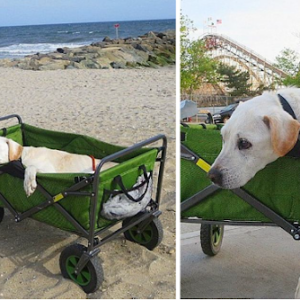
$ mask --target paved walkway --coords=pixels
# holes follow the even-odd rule
[[[195,224],[181,224],[181,298],[246,298],[263,299],[272,298],[283,299],[294,298],[294,295],[300,273],[300,241],[294,241],[292,237],[280,228],[276,227],[248,227],[226,226],[222,247],[218,255],[214,257],[209,257],[203,254],[200,244],[199,229],[201,225]]]

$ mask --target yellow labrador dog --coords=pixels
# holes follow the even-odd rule
[[[244,185],[260,170],[273,161],[294,151],[300,156],[299,138],[300,122],[300,89],[294,88],[288,88],[273,92],[265,92],[261,95],[243,103],[240,103],[231,117],[221,131],[223,142],[223,146],[221,151],[212,166],[208,174],[209,178],[216,184],[225,189],[232,189],[240,187]],[[300,278],[298,284],[294,298],[300,299]],[[297,143],[297,149],[294,148]]]
[[[22,164],[26,167],[25,171],[24,186],[25,192],[28,197],[34,192],[37,186],[36,177],[36,173],[93,173],[100,162],[100,159],[95,159],[91,156],[86,155],[72,154],[67,152],[40,147],[24,147],[10,139],[0,137],[0,164],[4,164],[14,160],[22,159]],[[110,163],[106,163],[101,170],[107,169],[117,164],[112,162]]]
[[[232,189],[240,187],[244,185],[260,170],[270,163],[290,152],[298,141],[300,126],[300,89],[294,88],[288,88],[273,92],[265,92],[261,95],[238,105],[236,110],[221,131],[223,142],[222,150],[212,166],[208,174],[209,178],[216,184],[225,189]],[[284,105],[283,100],[290,106],[292,112],[288,112],[288,109],[283,109]]]

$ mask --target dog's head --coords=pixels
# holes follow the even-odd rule
[[[19,144],[10,139],[8,139],[4,137],[0,137],[0,164],[4,164],[14,160],[16,160],[20,158],[22,154],[23,147]]]
[[[212,166],[208,174],[209,178],[216,184],[223,188],[232,189],[240,187],[247,183],[258,171],[262,169],[268,164],[285,155],[293,148],[297,141],[299,135],[300,123],[292,118],[289,114],[282,109],[279,103],[274,105],[274,99],[270,100],[274,96],[267,94],[262,95],[239,105],[236,110],[221,131],[223,142],[222,150]]]

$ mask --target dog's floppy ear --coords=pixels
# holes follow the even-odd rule
[[[274,151],[279,157],[283,156],[289,152],[293,148],[297,141],[299,135],[300,125],[298,121],[291,118],[279,118],[275,116],[264,116],[263,120],[270,130],[271,136],[271,141]]]
[[[17,160],[21,157],[23,149],[23,147],[19,144],[10,139],[7,139],[8,149],[8,153],[9,161],[12,161]]]

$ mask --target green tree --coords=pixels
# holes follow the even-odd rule
[[[217,67],[217,63],[208,55],[204,42],[200,40],[192,41],[190,37],[191,32],[195,30],[193,26],[193,22],[187,17],[181,15],[181,26],[180,30],[181,34],[180,40],[181,46],[181,86],[181,90],[188,93],[190,96],[194,90],[199,89],[204,82],[216,82],[217,75],[216,71]]]
[[[193,21],[188,18],[188,17],[181,14],[180,25],[180,42],[181,56],[186,54],[185,53],[185,52],[189,45],[191,39],[190,37],[190,33],[196,30],[196,28],[194,28]]]
[[[235,66],[230,66],[220,63],[218,68],[218,72],[220,75],[220,81],[224,83],[229,90],[229,94],[232,96],[236,96],[238,97],[245,96],[249,96],[253,94],[250,90],[251,85],[252,84],[248,83],[250,78],[249,72],[237,70]]]
[[[287,73],[287,74],[291,76],[295,76],[299,71],[299,56],[296,52],[296,51],[286,48],[285,49],[281,51],[281,52],[275,59],[276,61],[274,65],[276,67]]]
[[[283,79],[282,83],[286,86],[291,86],[300,87],[300,71],[294,76],[288,76],[284,79]]]
[[[293,50],[286,48],[276,57],[276,63],[273,65],[275,66],[288,74],[285,78],[280,81],[283,85],[288,86],[295,86],[300,87],[300,69],[299,56],[297,52]]]

